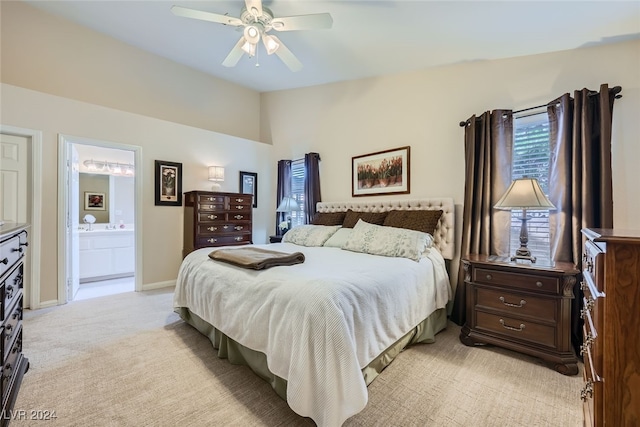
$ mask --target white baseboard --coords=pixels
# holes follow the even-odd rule
[[[52,307],[59,305],[59,301],[56,299],[57,300],[52,300],[40,302],[38,306],[35,308],[30,308],[33,309],[40,309]]]
[[[171,281],[158,282],[154,283],[144,284],[142,286],[142,290],[145,291],[164,288],[170,287],[174,287],[176,285],[176,281],[174,280],[169,280]]]

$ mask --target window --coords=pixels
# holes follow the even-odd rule
[[[512,179],[525,177],[536,178],[545,194],[549,192],[549,177],[550,155],[549,130],[548,115],[544,112],[515,118],[514,123],[514,135],[512,169]],[[527,224],[529,240],[527,246],[531,251],[533,256],[543,259],[550,259],[550,243],[549,214],[548,210],[527,211],[527,215],[530,219]],[[516,249],[520,247],[519,236],[520,235],[522,210],[513,210],[511,216],[510,253],[514,253]]]
[[[291,212],[291,219],[292,227],[305,224],[306,219],[305,210],[305,172],[306,172],[304,159],[300,159],[292,161],[291,168],[291,196],[298,204],[299,208],[297,211]]]

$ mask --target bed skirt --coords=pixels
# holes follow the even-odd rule
[[[185,307],[175,309],[182,319],[195,328],[209,339],[218,352],[218,357],[228,359],[230,363],[248,366],[257,375],[269,383],[279,396],[286,401],[286,393],[287,381],[269,371],[265,354],[248,348],[231,339]],[[435,343],[435,334],[446,328],[447,322],[446,308],[437,310],[412,330],[388,348],[362,369],[363,375],[367,386],[386,368],[403,349],[410,345],[418,343]]]

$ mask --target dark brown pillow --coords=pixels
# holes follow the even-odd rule
[[[353,228],[360,219],[370,224],[383,225],[387,212],[360,212],[352,211],[350,208],[346,213],[345,219],[342,224],[343,228]]]
[[[342,225],[347,212],[332,212],[330,213],[316,213],[312,222],[313,225],[322,225],[331,226]]]
[[[392,227],[409,229],[423,232],[431,234],[433,236],[439,220],[444,211],[440,210],[392,210],[388,212],[383,224],[383,225]]]

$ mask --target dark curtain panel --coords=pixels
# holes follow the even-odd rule
[[[312,221],[316,213],[316,203],[321,201],[320,182],[319,170],[320,154],[313,152],[305,154],[305,208],[306,218],[305,223],[310,224]]]
[[[510,221],[510,212],[492,209],[496,202],[500,199],[511,183],[511,174],[513,121],[511,111],[505,110],[495,110],[491,112],[486,112],[479,117],[473,116],[466,122],[465,133],[465,187],[462,232],[461,258],[471,253],[507,256],[509,249]],[[466,286],[464,282],[465,273],[461,262],[460,267],[451,320],[462,326],[466,319]]]
[[[276,209],[284,197],[291,195],[291,160],[280,160],[278,163],[276,201]],[[278,225],[282,222],[286,220],[286,213],[276,212],[276,234],[281,236],[282,232]]]
[[[580,230],[585,227],[606,228],[613,228],[613,214],[611,148],[612,116],[613,106],[616,94],[622,90],[619,86],[609,89],[607,83],[600,86],[600,92],[593,92],[586,89],[575,91],[573,100],[568,93],[553,101],[548,108],[550,127],[550,137],[551,153],[549,198],[557,209],[550,214],[551,256],[555,261],[564,261],[573,262],[580,270],[583,239]],[[574,287],[575,298],[572,307],[572,341],[577,353],[582,342],[582,321],[580,314],[582,303],[582,293],[579,279]]]

